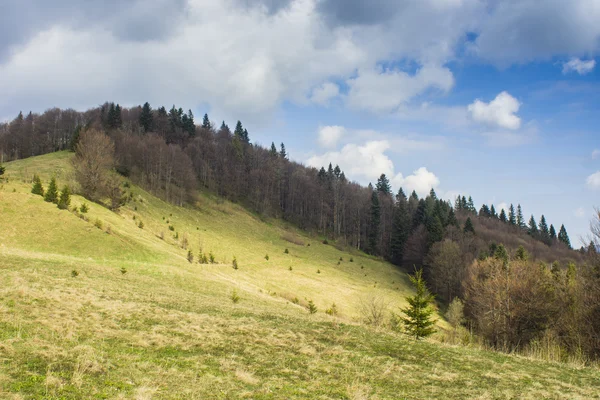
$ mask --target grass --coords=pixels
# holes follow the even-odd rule
[[[172,207],[132,184],[133,200],[118,215],[89,202],[88,222],[29,193],[29,177],[38,172],[45,184],[53,173],[61,185],[69,181],[68,153],[57,153],[6,164],[8,181],[0,186],[0,399],[168,399],[295,398],[342,399],[441,398],[598,398],[599,371],[427,341],[416,341],[388,330],[371,328],[358,323],[361,297],[378,295],[395,309],[404,305],[404,296],[411,292],[404,273],[389,265],[356,252],[346,253],[275,221],[264,222],[234,204],[217,202],[204,195],[193,208]],[[186,237],[197,261],[198,251],[215,253],[218,264],[189,264],[181,238]],[[93,226],[96,219],[111,227],[110,234]],[[311,316],[305,307],[312,299],[319,311]],[[324,314],[334,302],[337,306],[338,316]],[[232,257],[237,256],[239,270],[231,268]],[[84,200],[74,195],[73,204],[80,205]],[[138,220],[144,220],[144,229],[138,229]]]

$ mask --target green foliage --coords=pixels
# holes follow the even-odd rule
[[[416,291],[416,295],[406,297],[409,306],[401,310],[405,316],[401,319],[408,334],[418,339],[429,336],[435,332],[434,326],[435,322],[432,318],[434,311],[431,305],[434,300],[434,295],[429,292],[422,276],[422,269],[415,271],[415,274],[409,277]]]
[[[33,178],[33,184],[32,188],[31,193],[37,195],[44,196],[44,191],[40,177],[36,174]]]
[[[269,261],[269,256],[267,253],[264,258],[265,258],[265,260]]]
[[[504,245],[500,243],[496,248],[493,255],[495,259],[500,260],[502,261],[505,268],[508,264],[509,260],[509,255]]]
[[[564,226],[562,224],[558,235],[558,240],[564,244],[569,248],[571,248],[571,243],[565,227]]]
[[[519,228],[524,229],[526,228],[524,217],[522,211],[521,205],[519,204],[518,203],[517,210],[516,223]]]
[[[237,270],[238,268],[238,263],[236,257],[234,256],[232,261],[232,265],[233,269]]]
[[[380,226],[381,213],[378,193],[375,191],[373,191],[371,197],[370,220],[368,232],[368,249],[369,253],[373,255],[377,253],[377,246],[379,234]]]
[[[52,177],[50,183],[44,197],[45,202],[58,203],[58,190],[56,180],[54,177]]]
[[[80,212],[85,214],[86,213],[89,211],[89,208],[87,204],[85,203],[83,203],[80,207]]]
[[[333,316],[334,316],[338,315],[338,311],[337,307],[335,303],[332,303],[331,307],[326,309],[325,313],[328,315]]]
[[[529,257],[529,255],[528,253],[522,245],[520,245],[517,250],[515,256],[516,260],[527,261]]]
[[[309,300],[308,303],[307,308],[310,314],[315,314],[318,310],[316,306],[312,300]]]
[[[144,132],[148,132],[152,130],[153,124],[153,118],[152,109],[149,103],[147,101],[143,106],[139,118],[139,123]]]
[[[538,228],[537,224],[533,215],[532,214],[529,221],[528,234],[534,237],[537,237],[538,233]]]
[[[509,224],[514,226],[517,225],[517,218],[515,212],[515,210],[513,204],[511,204],[509,208],[508,220]]]
[[[392,224],[392,230],[390,248],[391,256],[391,260],[395,265],[399,265],[402,263],[406,243],[410,234],[411,224],[411,217],[408,210],[408,204],[407,199],[402,189],[399,189],[396,199]]]
[[[168,229],[171,231],[174,231],[175,229],[173,225],[169,225]]]
[[[140,219],[138,226],[138,228],[142,229],[144,228],[144,224]]]
[[[232,293],[230,297],[233,303],[235,304],[239,303],[239,302],[241,299],[236,289],[233,289]]]
[[[74,270],[71,271],[71,277],[73,277],[74,278],[79,276],[79,272],[78,271],[74,269]]]
[[[502,209],[500,213],[499,218],[501,222],[506,223],[508,222],[508,219],[504,209]]]
[[[4,168],[1,164],[0,167],[0,176],[3,176],[5,173],[5,166]]]
[[[294,270],[293,269],[292,265],[291,267],[290,265],[288,269],[290,270],[288,271],[290,271]]]
[[[194,257],[194,256],[191,250],[188,250],[187,259],[189,263],[193,263]]]
[[[355,262],[354,261],[353,257],[350,257],[349,261],[351,262]]]
[[[101,220],[97,218],[94,223],[95,226],[99,229],[103,229],[103,224]]]
[[[390,195],[391,193],[391,186],[389,180],[385,174],[381,174],[381,175],[378,179],[376,186],[376,191],[383,194]]]
[[[121,267],[120,271],[122,275],[126,274],[127,273],[127,269],[125,267]]]
[[[289,254],[289,251],[287,247],[284,251],[285,254]]]
[[[59,209],[63,209],[65,210],[69,208],[71,201],[70,196],[70,192],[69,187],[65,185],[62,190],[58,201],[58,207]]]
[[[466,221],[464,226],[463,231],[465,233],[475,234],[475,230],[472,222],[470,217],[468,217]]]
[[[209,257],[209,261],[211,264],[215,264],[216,263],[216,259],[214,254],[213,254],[211,250],[209,253],[208,259]]]
[[[319,268],[317,271],[317,274],[320,274],[321,272]]]
[[[327,239],[325,239],[321,242],[325,245],[328,245],[329,243]]]
[[[446,313],[446,317],[451,326],[456,329],[465,321],[464,314],[464,304],[459,297],[455,297],[450,304]]]

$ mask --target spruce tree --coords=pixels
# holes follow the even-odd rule
[[[435,243],[441,241],[443,238],[444,232],[444,228],[442,223],[439,217],[435,214],[427,218],[426,227],[428,235],[427,236],[427,244],[429,249]]]
[[[278,152],[276,147],[273,141],[271,146],[270,153],[271,156],[276,158],[278,156]],[[323,171],[324,173],[324,169],[323,167],[321,168]]]
[[[552,223],[550,226],[549,232],[550,238],[553,242],[554,241],[557,239],[557,234],[555,229]]]
[[[461,209],[463,210],[470,211],[469,206],[469,205],[465,196],[462,196],[461,203]]]
[[[517,209],[517,213],[516,222],[518,227],[522,229],[525,229],[526,227],[523,214],[522,211],[521,205],[519,203]]]
[[[379,236],[380,220],[380,207],[378,193],[375,191],[373,191],[371,197],[370,221],[369,225],[368,238],[368,244],[369,252],[374,255],[377,254],[377,241]]]
[[[195,137],[196,133],[196,128],[192,111],[189,109],[187,115],[183,115],[187,118],[185,118],[185,123],[183,124],[183,128],[188,134],[191,138]]]
[[[139,118],[139,123],[144,132],[148,132],[152,130],[153,118],[152,109],[149,103],[147,101],[143,106]]]
[[[468,217],[465,223],[463,230],[464,233],[468,233],[475,234],[475,230],[472,222],[470,217]]]
[[[453,208],[450,208],[448,215],[447,224],[448,226],[452,226],[459,227],[459,223],[456,217],[456,216],[455,212]]]
[[[538,233],[538,228],[537,224],[533,215],[531,215],[531,217],[529,221],[528,234],[532,236],[536,237]]]
[[[498,216],[495,209],[494,205],[492,204],[490,208],[490,216],[493,218],[497,218]]]
[[[241,121],[238,120],[236,124],[236,126],[234,130],[234,135],[240,139],[241,140],[243,140],[244,132],[244,130]]]
[[[376,186],[376,190],[381,193],[389,195],[391,194],[391,186],[389,180],[386,176],[385,174],[381,174],[381,175],[378,179]]]
[[[58,191],[56,181],[54,177],[52,177],[52,178],[49,185],[47,190],[44,196],[44,200],[47,202],[57,203],[58,201]]]
[[[244,129],[243,135],[243,139],[244,143],[248,144],[250,143],[249,134],[247,130],[248,129]]]
[[[210,130],[212,127],[208,116],[207,113],[205,113],[203,119],[202,128],[207,129],[205,130]]]
[[[539,232],[541,240],[546,244],[550,245],[550,234],[548,226],[544,215],[542,215],[539,224]]]
[[[405,245],[410,233],[410,229],[411,225],[410,216],[408,212],[408,204],[407,199],[402,189],[400,189],[396,197],[396,203],[394,209],[390,250],[392,263],[396,265],[401,265],[403,258]]]
[[[509,209],[508,222],[511,223],[509,224],[514,226],[518,223],[517,222],[515,211],[513,204],[511,204]]]
[[[473,200],[471,196],[469,196],[467,205],[468,209],[471,213],[475,213],[477,212],[475,207],[474,204]]]
[[[500,213],[500,214],[499,218],[501,222],[506,223],[508,222],[508,218],[507,217],[504,209],[502,209]]]
[[[523,246],[521,244],[517,249],[515,257],[517,260],[526,261],[527,261],[529,256],[527,252]]]
[[[287,159],[288,155],[286,151],[286,149],[284,143],[281,143],[281,145],[279,155],[281,159]]]
[[[558,236],[558,240],[563,243],[569,248],[571,248],[571,245],[570,240],[565,227],[563,226],[565,225],[561,225]]]
[[[455,200],[454,208],[458,211],[462,209],[461,197],[462,196],[458,195]]]
[[[60,194],[60,197],[58,201],[58,208],[61,209],[68,209],[70,205],[71,200],[70,197],[70,192],[69,187],[65,185],[62,190]]]
[[[122,109],[120,105],[118,103],[115,107],[115,124],[116,124],[115,128],[120,128],[122,125]]]
[[[5,171],[5,166],[4,168],[1,164],[0,167],[0,177],[4,175]]]
[[[34,175],[32,188],[31,193],[37,195],[44,196],[44,191],[40,177],[38,175]]]
[[[407,333],[416,339],[420,339],[432,335],[435,331],[434,327],[435,321],[431,318],[434,311],[431,305],[434,300],[434,295],[429,292],[422,276],[422,269],[415,271],[415,274],[409,277],[411,282],[416,290],[416,294],[405,298],[409,305],[401,310],[405,316],[401,318]]]
[[[491,214],[489,207],[485,204],[483,204],[480,209],[479,212],[479,216],[488,218],[492,215]]]

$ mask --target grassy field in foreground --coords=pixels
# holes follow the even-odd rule
[[[89,202],[88,222],[29,193],[32,173],[41,175],[45,185],[53,174],[61,185],[70,182],[69,153],[58,153],[6,164],[8,181],[0,184],[0,398],[13,399],[162,399],[253,398],[383,399],[402,398],[599,398],[600,372],[592,368],[578,368],[427,341],[417,342],[400,334],[359,324],[359,299],[380,295],[393,311],[404,305],[404,296],[411,293],[404,273],[389,265],[358,253],[346,253],[275,221],[263,221],[235,205],[202,196],[194,208],[173,207],[132,185],[133,200],[117,214]],[[190,264],[181,245],[185,236],[196,258],[200,250],[215,254],[218,264]],[[303,306],[312,299],[320,310],[311,316]],[[323,312],[335,302],[340,314],[332,317]],[[238,258],[239,270],[230,267],[233,256]],[[235,305],[230,297],[235,290],[241,300]],[[74,196],[73,204],[82,204],[84,199]]]

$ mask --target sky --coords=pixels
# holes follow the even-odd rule
[[[300,0],[108,0],[101,2],[77,0],[0,0],[0,120],[11,120],[20,111],[42,112],[52,106],[85,110],[111,100],[128,107],[149,102],[153,107],[178,105],[200,117],[206,112],[215,123],[225,120],[232,127],[239,118],[256,144],[284,143],[293,160],[317,167],[338,164],[350,179],[366,185],[385,172],[393,186],[424,195],[433,187],[440,196],[451,200],[458,194],[472,195],[478,208],[482,203],[494,204],[497,209],[520,203],[527,217],[543,215],[558,228],[564,223],[575,247],[588,232],[594,208],[600,205],[600,39],[600,1],[596,0]]]

